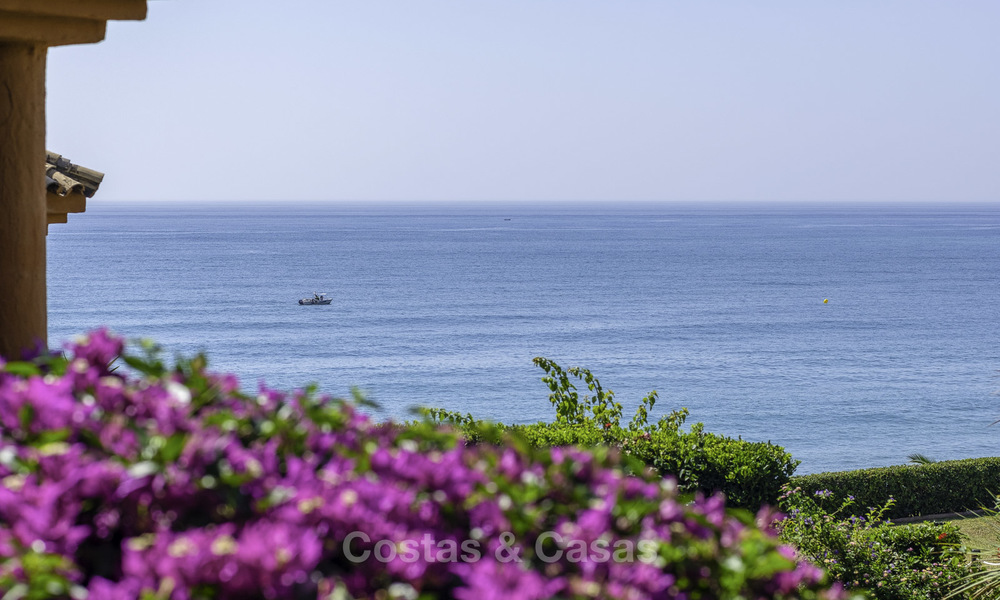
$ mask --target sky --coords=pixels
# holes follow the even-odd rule
[[[1000,3],[995,0],[679,1],[657,0],[151,0],[145,22],[111,22],[103,43],[50,49],[47,79],[47,145],[50,150],[107,175],[95,200],[558,201],[1000,201]]]

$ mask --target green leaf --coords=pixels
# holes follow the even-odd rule
[[[9,373],[22,377],[41,376],[42,374],[41,370],[38,365],[29,362],[17,361],[7,363],[3,368],[3,371]]]
[[[29,430],[30,426],[34,419],[35,413],[35,408],[31,405],[25,404],[18,410],[18,418],[22,430],[26,432]]]
[[[177,460],[181,454],[188,440],[188,434],[179,432],[172,435],[164,444],[159,453],[161,459],[165,464],[173,462]]]

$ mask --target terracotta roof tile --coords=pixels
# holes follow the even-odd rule
[[[104,178],[104,174],[72,163],[71,161],[58,154],[47,152],[45,169],[47,190],[61,196],[65,196],[73,192],[83,193],[88,198],[93,196]]]

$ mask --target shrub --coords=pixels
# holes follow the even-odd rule
[[[789,515],[777,524],[781,539],[795,546],[801,556],[826,569],[831,576],[842,582],[849,588],[867,588],[877,600],[921,600],[943,598],[953,591],[961,580],[982,570],[978,563],[970,563],[961,545],[963,538],[957,527],[951,524],[935,525],[926,523],[894,527],[885,521],[885,514],[891,510],[894,503],[891,499],[880,507],[868,510],[863,516],[851,515],[854,499],[848,498],[838,504],[830,491],[805,492],[800,488],[787,489],[781,499],[781,506]],[[837,506],[831,511],[827,506]]]
[[[556,411],[555,422],[526,425],[499,425],[504,430],[521,436],[536,447],[573,446],[588,448],[600,445],[616,447],[665,476],[675,477],[683,492],[724,493],[728,505],[756,511],[763,506],[775,503],[783,485],[788,483],[798,463],[781,447],[770,443],[750,442],[705,432],[700,422],[683,431],[682,427],[688,415],[687,409],[675,410],[651,424],[648,419],[659,396],[654,390],[644,398],[629,424],[621,424],[623,407],[615,401],[613,391],[602,387],[599,381],[589,370],[577,367],[564,370],[554,362],[544,358],[535,358],[534,362],[547,373],[542,380],[551,389],[549,399]],[[470,416],[432,408],[425,413],[433,419],[458,426],[472,443],[478,442],[483,423]],[[583,383],[591,394],[580,395],[573,380]]]
[[[906,465],[800,476],[794,478],[792,484],[808,493],[830,489],[834,501],[841,502],[851,495],[856,501],[846,509],[856,516],[862,516],[869,507],[882,506],[889,497],[896,497],[896,502],[886,514],[887,519],[967,511],[994,507],[994,497],[1000,477],[1000,458],[991,457],[939,462],[920,465]]]
[[[841,588],[825,586],[820,568],[793,560],[793,553],[743,511],[727,512],[720,496],[681,500],[676,487],[608,448],[538,450],[512,438],[503,446],[464,446],[454,431],[422,423],[405,426],[373,423],[344,402],[318,396],[310,389],[287,394],[263,388],[253,397],[240,393],[234,377],[209,373],[204,358],[182,360],[168,370],[152,350],[144,356],[124,355],[121,368],[108,367],[124,348],[121,341],[99,330],[69,349],[69,355],[28,363],[0,363],[0,586],[6,598],[120,600],[303,598],[510,599],[573,598],[843,598]],[[481,439],[492,439],[497,432],[481,431]]]

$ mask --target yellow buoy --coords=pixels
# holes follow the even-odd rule
[[[823,302],[825,304],[827,304],[828,303],[828,299],[824,299]]]

